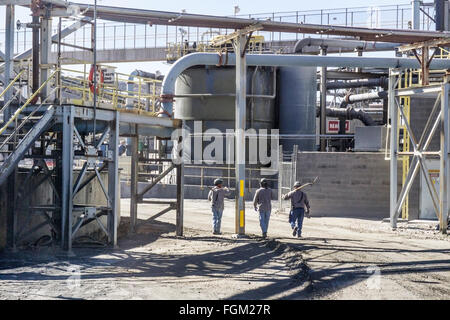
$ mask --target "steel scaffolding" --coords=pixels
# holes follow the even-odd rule
[[[390,219],[392,228],[397,228],[397,221],[403,205],[410,191],[415,178],[420,170],[424,175],[428,191],[432,200],[436,214],[439,220],[439,228],[442,233],[446,233],[448,226],[450,162],[449,151],[450,136],[449,131],[449,106],[448,108],[450,79],[448,75],[444,77],[444,81],[440,84],[416,87],[397,89],[402,76],[402,70],[390,69],[388,107],[390,112]],[[420,138],[416,138],[405,110],[405,105],[400,103],[400,99],[407,97],[413,98],[418,96],[435,97],[435,102]],[[429,157],[440,158],[440,189],[438,193],[431,180],[426,162]],[[397,174],[399,157],[412,157],[405,181],[399,193],[397,189]],[[404,151],[399,151],[398,135],[399,129],[399,119],[402,121],[414,152]],[[427,151],[435,134],[438,130],[440,124],[440,152]],[[412,102],[410,106],[412,112],[415,106]]]

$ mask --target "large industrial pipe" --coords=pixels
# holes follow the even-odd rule
[[[419,62],[415,59],[411,58],[390,58],[356,57],[316,56],[306,55],[287,55],[265,54],[256,54],[254,55],[246,55],[246,61],[248,66],[270,66],[274,67],[287,66],[306,66],[319,67],[323,66],[330,67],[362,67],[385,68],[398,68],[402,69],[407,68],[416,69],[420,68]],[[175,90],[175,83],[178,77],[184,70],[197,65],[221,65],[225,63],[227,65],[235,65],[236,59],[235,54],[230,54],[226,57],[215,53],[193,53],[185,56],[175,62],[164,79],[162,86],[161,100],[162,104],[161,117],[164,114],[171,116],[173,111],[173,101]],[[430,64],[430,69],[450,69],[450,59],[433,59]]]
[[[359,94],[354,94],[346,96],[344,100],[343,100],[341,104],[341,108],[345,107],[349,104],[364,101],[380,99],[387,99],[388,95],[387,91],[377,91],[379,92],[374,92]]]
[[[377,124],[376,123],[369,114],[360,109],[356,109],[352,107],[349,107],[345,108],[326,108],[326,116],[328,117],[343,118],[347,120],[352,120],[357,119],[361,121],[364,125],[369,126],[374,126]],[[319,117],[320,113],[319,114],[320,109],[317,109],[316,116]]]
[[[344,81],[340,81],[328,82],[327,85],[327,89],[331,90],[338,89],[348,89],[352,88],[369,87],[385,87],[388,83],[388,78],[386,77],[381,77],[377,79],[360,80],[356,81],[350,81],[348,82]]]
[[[401,45],[397,43],[386,43],[380,42],[362,41],[354,40],[334,39],[330,39],[310,38],[310,37],[299,40],[294,47],[294,52],[298,53],[302,53],[304,48],[309,46],[326,47],[330,48],[331,47],[355,50],[359,49],[365,51],[388,51],[393,50]]]

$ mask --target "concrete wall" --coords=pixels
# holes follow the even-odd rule
[[[384,160],[384,153],[335,153],[301,152],[298,156],[297,170],[298,180],[305,182],[312,180],[315,176],[319,176],[319,183],[305,190],[309,198],[313,214],[322,216],[345,217],[358,217],[380,219],[389,217],[389,161]],[[401,173],[399,163],[399,179]]]

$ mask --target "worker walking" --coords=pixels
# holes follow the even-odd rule
[[[225,196],[229,194],[230,192],[228,188],[223,186],[223,179],[216,179],[214,182],[214,187],[210,191],[208,195],[208,199],[211,203],[212,212],[213,216],[212,222],[213,226],[213,234],[217,235],[222,233],[220,231],[221,229],[221,221],[223,213],[224,207],[224,200]]]
[[[259,220],[263,238],[266,238],[268,229],[271,212],[272,190],[268,187],[268,183],[267,179],[263,178],[260,182],[260,188],[256,192],[253,200],[253,204],[255,209],[255,211],[259,212]]]
[[[305,208],[306,210],[306,214],[309,219],[310,205],[306,194],[300,188],[302,183],[299,182],[295,182],[294,186],[292,191],[282,196],[284,200],[291,199],[291,210],[290,214],[289,221],[293,230],[293,235],[301,239],[303,222],[305,214]]]

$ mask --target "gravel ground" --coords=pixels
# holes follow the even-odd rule
[[[356,219],[315,217],[305,220],[302,240],[293,238],[285,214],[272,214],[268,240],[260,239],[257,215],[248,203],[246,230],[249,238],[234,239],[234,203],[227,200],[221,237],[211,235],[211,217],[206,200],[185,200],[185,236],[178,239],[175,235],[175,212],[170,212],[150,222],[144,222],[161,209],[156,205],[139,205],[139,218],[142,224],[135,235],[127,235],[129,208],[129,201],[123,198],[119,245],[115,250],[108,247],[74,248],[74,256],[68,257],[56,247],[40,247],[13,253],[0,254],[0,299],[293,299],[450,299],[450,238],[434,230],[435,223],[417,222],[400,224],[396,231],[391,230],[387,222]]]

